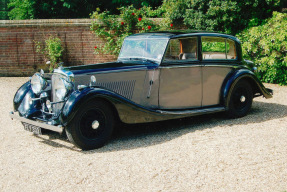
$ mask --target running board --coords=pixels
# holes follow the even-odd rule
[[[214,108],[197,109],[190,110],[176,111],[170,111],[158,110],[156,111],[162,114],[171,115],[180,115],[193,116],[205,114],[212,113],[220,112],[225,111],[225,107],[212,107]]]

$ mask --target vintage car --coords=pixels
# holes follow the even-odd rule
[[[251,108],[253,98],[262,95],[266,98],[271,98],[273,93],[271,89],[266,89],[254,74],[255,67],[252,62],[243,59],[241,45],[236,37],[224,34],[201,32],[184,33],[180,32],[156,32],[136,34],[129,36],[125,39],[117,61],[113,62],[60,68],[54,70],[51,74],[42,72],[34,74],[16,93],[14,99],[14,111],[10,113],[10,118],[20,120],[26,130],[39,134],[43,128],[61,133],[65,131],[69,140],[83,150],[98,148],[104,145],[110,137],[118,121],[129,124],[152,122],[186,117],[225,111],[228,116],[232,118],[245,116]]]

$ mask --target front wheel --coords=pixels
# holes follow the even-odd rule
[[[114,114],[109,104],[104,101],[98,100],[91,100],[83,104],[75,115],[75,116],[69,123],[66,129],[66,133],[69,140],[78,147],[84,150],[96,149],[101,147],[108,141],[112,134],[114,126]]]
[[[243,80],[241,80],[235,85],[231,93],[231,95],[229,101],[229,108],[227,112],[227,115],[232,118],[236,118],[245,116],[251,108],[253,99],[253,93],[252,89],[250,85],[247,81]]]

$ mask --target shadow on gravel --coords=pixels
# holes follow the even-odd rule
[[[68,142],[66,137],[60,136],[56,133],[49,133],[49,139],[45,139],[41,137],[36,136],[44,140],[41,142],[43,142],[54,147],[60,147],[81,152],[85,154],[108,152],[114,151],[127,150],[155,145],[169,141],[181,136],[189,133],[206,129],[210,129],[216,126],[226,126],[243,125],[251,123],[258,123],[274,119],[282,118],[287,116],[287,106],[278,104],[254,101],[253,105],[248,115],[244,117],[236,119],[228,119],[224,113],[219,113],[199,116],[180,119],[151,123],[129,125],[125,124],[118,127],[112,139],[103,147],[99,149],[87,151],[81,151],[74,147],[70,147],[71,145],[66,146],[62,144],[57,143],[58,139]]]
[[[45,135],[48,135],[49,137],[49,139],[43,138],[44,137],[37,135],[33,135],[43,141],[40,142],[51,146],[57,148],[65,148],[74,151],[81,152],[80,149],[77,148],[70,143],[67,138],[65,134],[61,135],[58,133],[52,131],[46,130],[42,133]],[[58,142],[56,142],[60,140],[65,142],[65,144],[62,144]],[[68,145],[65,145],[66,144]]]
[[[211,129],[217,126],[226,126],[243,125],[253,123],[258,123],[274,119],[282,118],[287,116],[287,106],[278,104],[254,101],[253,105],[250,111],[247,116],[241,118],[235,119],[230,119],[226,117],[225,113],[218,113],[186,118],[153,123],[132,125],[123,125],[117,132],[113,139],[105,146],[99,149],[94,150],[85,152],[84,153],[106,152],[123,150],[127,150],[155,145],[169,141],[181,136],[189,133],[206,129]]]

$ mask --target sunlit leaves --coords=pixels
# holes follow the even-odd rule
[[[287,13],[282,13],[274,12],[273,17],[265,21],[265,24],[257,27],[253,27],[245,30],[242,33],[238,34],[239,39],[244,43],[242,45],[244,58],[254,61],[259,70],[258,74],[263,81],[273,83],[278,83],[283,85],[287,85]]]
[[[111,12],[106,11],[99,13],[99,11],[94,11],[90,18],[96,19],[92,23],[91,30],[106,43],[100,45],[95,49],[95,53],[103,53],[115,55],[119,54],[121,46],[123,42],[124,38],[136,32],[143,32],[154,31],[159,29],[159,25],[156,24],[148,18],[155,16],[159,17],[161,13],[160,9],[154,10],[149,7],[142,7],[141,9],[137,9],[133,6],[126,7],[121,7],[117,9],[120,11],[120,15],[113,15],[109,13]]]

